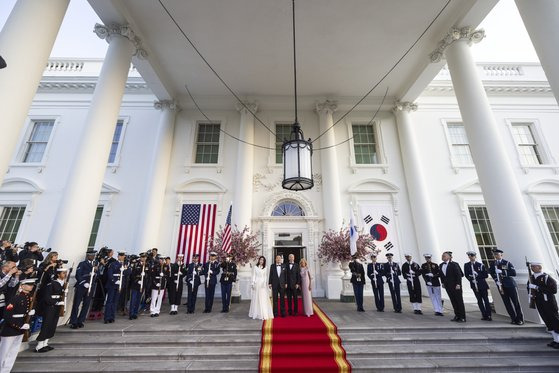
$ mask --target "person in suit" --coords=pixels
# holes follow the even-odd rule
[[[203,267],[199,260],[199,254],[194,254],[192,258],[193,262],[189,263],[187,270],[187,274],[186,279],[188,291],[187,298],[188,296],[187,305],[187,314],[191,314],[195,312],[195,308],[197,297],[198,289],[201,283],[201,276],[203,271]]]
[[[443,308],[441,294],[440,273],[439,266],[431,261],[433,255],[429,254],[424,254],[425,262],[421,267],[421,274],[426,284],[429,296],[431,300],[433,307],[436,316],[443,316]]]
[[[217,285],[217,276],[220,272],[220,266],[217,260],[217,254],[214,252],[210,252],[210,261],[204,264],[203,269],[203,273],[205,277],[205,306],[204,313],[210,313],[212,309],[213,305],[216,283]]]
[[[286,316],[285,309],[285,291],[287,287],[287,271],[286,267],[282,262],[282,255],[276,255],[275,259],[275,263],[271,265],[270,270],[268,284],[272,291],[273,305],[273,309],[274,317],[277,317],[278,313],[278,294],[279,296],[280,308],[281,316],[284,317]]]
[[[221,263],[222,273],[220,280],[221,286],[222,308],[221,312],[225,313],[229,312],[231,301],[231,297],[232,287],[233,283],[237,281],[237,264],[233,261],[233,257],[231,253],[227,253],[225,260]]]
[[[419,278],[420,273],[421,269],[418,263],[412,261],[412,254],[405,254],[406,261],[402,265],[402,272],[403,276],[406,280],[409,296],[410,294],[410,302],[412,305],[415,314],[423,315],[421,308],[422,299],[421,290],[421,286]]]
[[[514,265],[503,258],[503,251],[499,249],[492,250],[495,261],[491,263],[489,271],[497,286],[506,309],[511,319],[511,324],[522,325],[524,324],[523,312],[518,298],[517,285],[514,279],[516,272]]]
[[[293,254],[289,254],[288,259],[288,264],[286,265],[287,275],[287,286],[286,290],[288,309],[288,315],[297,315],[298,311],[298,299],[297,294],[301,284],[301,278],[299,266],[295,261],[295,257]]]
[[[364,312],[363,303],[363,289],[365,281],[365,273],[363,265],[360,262],[357,254],[354,254],[349,264],[349,268],[351,272],[351,277],[350,281],[352,284],[356,303],[358,312]]]
[[[530,262],[530,267],[533,272],[529,279],[528,288],[534,301],[537,311],[544,322],[548,331],[552,334],[553,341],[546,345],[555,349],[559,349],[559,316],[557,302],[555,296],[557,292],[557,282],[550,276],[543,272],[543,267],[541,262]]]
[[[383,264],[377,262],[377,254],[373,253],[371,256],[372,263],[367,264],[367,276],[371,281],[373,293],[374,295],[375,305],[378,312],[384,312],[384,283],[383,279],[384,273],[384,268]]]
[[[86,254],[86,258],[84,261],[80,262],[77,268],[75,277],[76,279],[74,296],[70,320],[70,328],[75,329],[84,327],[84,322],[87,316],[94,289],[90,290],[90,286],[95,285],[95,274],[93,261],[95,257],[96,251],[88,251]],[[91,281],[91,276],[93,276],[93,281]],[[81,312],[80,309],[80,303],[81,305]]]
[[[442,283],[448,295],[454,310],[455,316],[451,321],[462,322],[466,322],[465,308],[463,299],[462,278],[464,275],[458,263],[452,261],[452,252],[447,251],[442,254],[442,262],[439,266],[440,270]]]
[[[402,308],[401,304],[400,287],[400,278],[401,272],[400,268],[398,264],[392,261],[393,257],[393,253],[387,253],[386,255],[387,261],[384,265],[384,275],[388,283],[394,309],[394,312],[401,313]]]
[[[485,267],[482,263],[476,261],[477,254],[472,251],[468,251],[467,254],[470,261],[464,264],[464,271],[465,277],[469,280],[472,291],[473,290],[477,300],[478,306],[482,315],[482,320],[487,321],[492,321],[491,310],[488,295],[489,286],[486,281],[488,277],[488,273]]]

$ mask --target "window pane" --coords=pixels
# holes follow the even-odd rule
[[[16,238],[25,210],[25,206],[7,206],[5,207],[0,207],[1,211],[0,218],[0,240],[9,240],[13,242]]]
[[[24,163],[40,163],[42,160],[54,125],[54,121],[35,121],[33,124],[33,128],[25,146],[26,146],[22,161]]]
[[[524,165],[539,165],[543,163],[538,150],[538,146],[533,135],[532,129],[530,123],[521,123],[517,124],[513,124],[511,128],[516,143],[520,158],[521,163]]]
[[[355,160],[356,164],[374,164],[378,162],[374,129],[372,125],[363,125],[353,124],[352,126]]]
[[[123,126],[123,122],[124,121],[121,120],[117,121],[117,122],[113,136],[113,143],[112,141],[108,162],[110,164],[114,164],[117,156],[118,148],[119,150],[119,145],[121,138]]]
[[[291,134],[292,124],[276,124],[276,132],[275,130],[276,135],[275,146],[276,164],[282,164],[283,160],[282,145],[285,139],[289,139]]]
[[[497,248],[490,221],[487,214],[487,210],[485,207],[477,206],[470,206],[469,210],[471,221],[475,234],[476,241],[481,259],[484,265],[489,266],[492,261],[493,261],[492,250]]]
[[[88,249],[93,249],[95,246],[99,228],[101,219],[102,218],[103,206],[98,206],[96,210],[95,217],[93,223],[89,241],[88,245]]]
[[[542,209],[548,230],[557,253],[559,256],[559,206],[542,206]]]
[[[305,216],[303,209],[295,202],[287,201],[278,203],[272,212],[272,216]]]
[[[464,127],[462,123],[449,123],[447,126],[449,135],[449,139],[451,144],[451,154],[453,162],[460,165],[473,165],[473,160],[471,154],[469,143]]]
[[[195,157],[195,163],[208,164],[214,164],[218,163],[220,130],[220,123],[198,123],[198,130]]]

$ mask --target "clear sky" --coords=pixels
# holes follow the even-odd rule
[[[480,62],[537,62],[538,59],[513,0],[501,0],[480,26],[486,30],[486,38],[480,43],[473,46],[474,58]],[[94,23],[101,22],[86,0],[72,0],[51,54],[51,57],[103,58],[107,48],[107,43],[99,38],[92,32]],[[3,26],[16,0],[0,0],[0,28]]]

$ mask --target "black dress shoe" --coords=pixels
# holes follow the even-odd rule
[[[416,314],[420,315],[424,315],[423,314],[421,310],[417,310]]]
[[[559,349],[559,343],[555,342],[555,345],[551,347],[553,348],[556,349]]]
[[[48,345],[46,346],[44,347],[49,351],[54,350],[54,347]]]
[[[444,314],[440,312],[436,312],[435,315],[436,316],[444,316]]]
[[[82,323],[78,323],[78,328],[83,328],[84,326],[84,324]]]
[[[455,321],[461,323],[467,322],[466,321],[466,320],[461,318],[459,318]]]
[[[114,323],[115,321],[116,320],[113,319],[109,320],[109,323]]]
[[[549,347],[554,347],[557,342],[553,341],[549,343],[546,345]]]
[[[78,327],[78,325],[74,324],[70,324],[70,329],[77,329]]]
[[[524,321],[520,320],[515,323],[518,325],[524,325]]]
[[[384,312],[384,310],[383,309],[379,309],[379,310],[376,311],[378,312]]]
[[[47,346],[44,347],[38,350],[35,351],[39,353],[44,353],[49,351],[51,350],[47,348]]]
[[[104,324],[108,324],[109,322],[109,320],[104,320]]]
[[[356,311],[360,312],[364,312],[366,311],[362,308],[360,308]]]
[[[400,310],[396,310],[393,312],[398,313],[402,313],[402,311]]]
[[[210,313],[210,311],[208,310],[204,310],[203,313]]]
[[[516,324],[516,320],[515,322],[514,320],[509,323],[511,324]]]
[[[222,310],[219,312],[223,313],[228,312],[226,310]]]
[[[159,317],[159,313],[157,313],[153,316],[155,317]]]

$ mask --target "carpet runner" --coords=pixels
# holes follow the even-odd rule
[[[300,371],[311,372],[351,372],[351,366],[346,359],[346,353],[341,344],[341,340],[337,333],[337,329],[335,325],[317,305],[313,303],[314,316],[308,317],[303,315],[274,318],[263,322],[260,354],[259,371],[264,373],[287,372],[291,373]],[[298,309],[302,309],[300,302]]]

